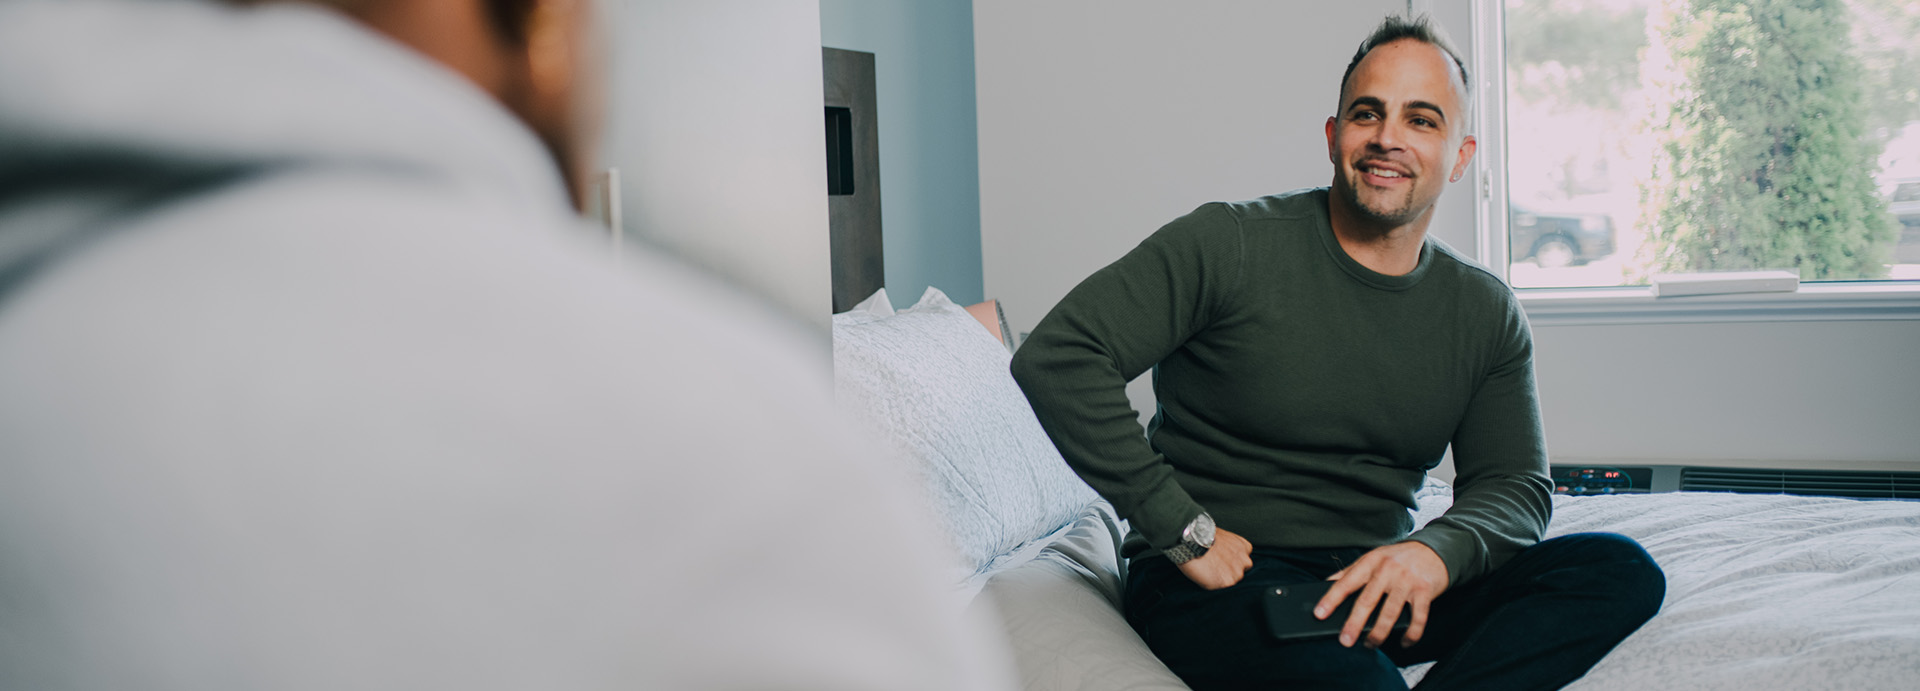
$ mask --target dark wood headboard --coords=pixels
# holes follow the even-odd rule
[[[823,47],[824,86],[829,205],[832,300],[834,314],[846,311],[884,286],[884,264],[882,238],[874,54]]]

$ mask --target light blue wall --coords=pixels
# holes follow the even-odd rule
[[[929,285],[939,288],[958,304],[969,304],[983,300],[972,0],[820,0],[822,44],[829,47],[875,53],[886,290],[897,307],[909,306]]]

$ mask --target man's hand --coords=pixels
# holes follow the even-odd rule
[[[1317,604],[1314,612],[1315,618],[1324,619],[1349,595],[1358,591],[1352,613],[1339,635],[1341,644],[1350,647],[1358,640],[1370,615],[1378,605],[1380,614],[1371,632],[1366,633],[1365,643],[1368,648],[1377,648],[1385,642],[1404,607],[1412,607],[1411,621],[1401,640],[1402,647],[1409,647],[1420,641],[1426,624],[1429,604],[1450,585],[1446,565],[1432,549],[1419,542],[1408,541],[1372,549],[1350,566],[1328,577],[1336,582]]]
[[[1178,565],[1179,570],[1196,584],[1207,590],[1216,590],[1232,586],[1239,582],[1252,564],[1250,556],[1251,546],[1247,540],[1229,531],[1215,527],[1214,545],[1202,556]]]

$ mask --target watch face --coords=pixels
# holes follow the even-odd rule
[[[1213,545],[1215,538],[1215,524],[1209,513],[1202,512],[1193,522],[1190,526],[1190,540],[1200,546],[1209,548]]]

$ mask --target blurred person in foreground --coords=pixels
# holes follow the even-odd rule
[[[829,415],[825,352],[670,262],[643,253],[612,262],[573,214],[596,118],[586,2],[571,0],[418,0],[252,3],[88,1],[0,3],[0,689],[414,689],[994,688],[1007,676],[1002,650],[941,597],[930,532],[889,470]]]

